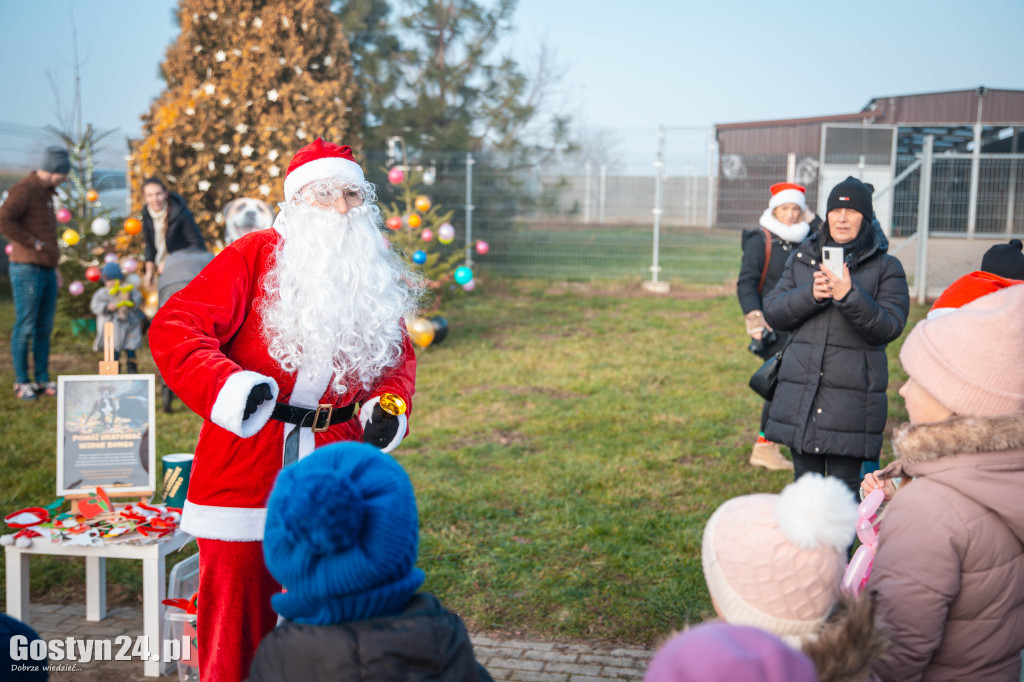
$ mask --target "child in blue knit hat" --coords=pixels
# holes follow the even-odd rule
[[[94,351],[103,350],[104,328],[106,322],[113,322],[114,360],[119,362],[121,351],[126,353],[126,374],[138,373],[136,352],[142,343],[144,314],[141,310],[143,300],[139,291],[131,284],[125,283],[124,273],[116,262],[104,264],[101,272],[103,287],[95,292],[91,300],[90,307],[96,317],[97,327],[97,336],[93,346]]]
[[[274,610],[286,620],[261,641],[250,671],[250,682],[315,682],[328,679],[365,679],[379,682],[422,680],[488,682],[493,679],[475,659],[468,634],[460,617],[444,608],[433,594],[417,591],[426,577],[415,565],[418,549],[418,516],[412,484],[403,468],[389,455],[368,444],[341,441],[321,448],[280,473],[268,502],[263,544],[266,567],[285,590],[271,599]]]

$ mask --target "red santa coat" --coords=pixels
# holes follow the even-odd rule
[[[265,504],[283,462],[284,439],[295,426],[270,418],[275,401],[312,409],[325,402],[339,408],[359,401],[365,413],[385,393],[397,394],[411,407],[415,376],[415,354],[407,333],[401,358],[367,391],[358,385],[341,397],[327,394],[331,376],[329,367],[310,379],[304,372],[286,373],[268,353],[260,310],[265,294],[261,283],[280,237],[275,229],[254,232],[229,245],[184,288],[162,305],[149,330],[149,341],[153,357],[166,384],[187,406],[205,419],[195,453],[181,526],[196,537],[235,541],[261,541],[266,514]],[[304,427],[300,433],[299,457],[329,442],[362,439],[361,424],[356,417],[317,434]],[[274,400],[263,402],[247,420],[242,420],[246,399],[254,386],[266,382],[270,385]],[[407,433],[407,413],[401,416],[400,434]]]

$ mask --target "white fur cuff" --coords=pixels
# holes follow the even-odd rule
[[[186,500],[182,514],[181,529],[194,537],[230,541],[261,541],[263,537],[267,511],[266,508],[223,507],[197,504]]]
[[[395,449],[402,441],[407,430],[408,420],[406,413],[397,417],[399,424],[396,434],[392,441],[381,449],[382,452],[388,453]],[[367,423],[371,420],[374,406],[380,402],[380,397],[374,397],[361,405],[359,417],[361,427],[365,430]]]
[[[228,377],[218,394],[210,415],[210,421],[227,430],[241,437],[246,438],[256,434],[270,419],[279,391],[279,387],[274,379],[251,371],[239,371]],[[270,384],[272,399],[264,402],[258,406],[256,412],[243,420],[246,401],[253,387],[262,383]]]

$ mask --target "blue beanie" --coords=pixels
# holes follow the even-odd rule
[[[418,549],[418,517],[412,484],[400,463],[369,444],[342,441],[319,448],[307,457],[281,471],[269,499],[263,545],[266,567],[287,591],[272,597],[272,605],[279,615],[296,622],[319,625],[345,623],[401,613],[426,577],[415,565]]]
[[[125,279],[123,273],[117,262],[112,262],[104,265],[101,272],[103,280],[112,280],[114,279],[121,280]]]

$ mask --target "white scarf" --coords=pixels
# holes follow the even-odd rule
[[[780,238],[788,242],[795,243],[800,243],[806,238],[810,230],[809,224],[804,220],[788,226],[780,222],[773,214],[774,209],[768,207],[761,216],[759,220],[759,224]]]
[[[166,226],[166,220],[168,213],[168,203],[166,203],[161,211],[157,212],[148,207],[147,208],[153,223],[156,251],[155,262],[157,266],[161,265],[166,259],[168,255],[165,236]]]

